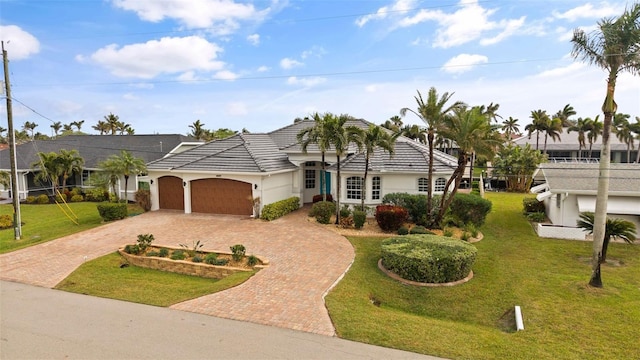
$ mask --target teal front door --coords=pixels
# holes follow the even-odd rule
[[[325,188],[323,193],[331,194],[331,173],[327,172],[325,172]]]

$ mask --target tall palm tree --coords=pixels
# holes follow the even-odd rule
[[[92,126],[92,130],[93,129],[100,132],[98,133],[101,135],[103,135],[109,132],[109,124],[105,121],[99,120],[96,125]]]
[[[418,107],[415,111],[408,108],[401,108],[400,115],[404,117],[407,112],[412,112],[422,120],[427,125],[427,141],[429,152],[428,174],[427,179],[428,184],[427,191],[427,211],[430,212],[432,208],[433,189],[432,191],[433,177],[434,143],[435,134],[449,113],[458,108],[466,106],[463,102],[457,101],[450,105],[446,105],[454,94],[446,92],[439,97],[435,87],[431,87],[428,93],[426,103],[423,99],[419,90],[418,95],[414,97]]]
[[[325,158],[326,152],[330,149],[331,145],[330,137],[332,137],[330,124],[333,120],[335,116],[330,113],[320,114],[316,112],[310,117],[314,122],[313,126],[301,130],[297,135],[297,140],[300,144],[302,148],[302,152],[306,155],[309,145],[316,144],[320,150],[321,156],[321,172],[320,181],[321,193],[323,197],[323,201],[326,201],[327,192],[325,182],[326,177]]]
[[[79,121],[74,121],[69,124],[77,128],[77,131],[80,131],[83,124],[84,124],[85,120],[81,120]]]
[[[563,109],[559,110],[554,116],[554,118],[558,118],[560,119],[562,123],[562,127],[569,127],[573,125],[573,121],[570,118],[571,116],[576,115],[576,111],[574,109],[570,104],[566,104]]]
[[[481,107],[474,107],[470,109],[459,108],[453,111],[453,115],[445,118],[443,123],[439,129],[439,133],[448,138],[456,142],[459,148],[458,155],[458,165],[453,174],[446,183],[435,225],[439,225],[451,203],[458,189],[471,154],[475,153],[481,156],[491,159],[495,154],[503,142],[501,136],[491,124],[490,119],[486,113],[483,113]],[[449,189],[453,183],[452,191],[448,193]]]
[[[529,140],[532,135],[532,133],[536,132],[536,150],[539,150],[539,139],[540,135],[546,128],[549,121],[549,117],[544,110],[539,110],[531,111],[530,119],[531,118],[533,122],[525,126],[524,130],[528,132]]]
[[[59,154],[52,152],[37,152],[38,160],[30,165],[34,171],[35,175],[34,179],[37,183],[44,184],[50,183],[54,194],[58,191],[59,180],[62,173],[61,163],[58,160]]]
[[[635,137],[632,130],[631,125],[629,122],[630,115],[626,114],[616,113],[613,119],[613,126],[612,130],[620,141],[626,144],[627,148],[627,163],[631,163],[630,154],[631,151],[634,147],[634,143]]]
[[[636,116],[635,119],[635,123],[634,123],[630,125],[631,129],[635,134],[637,140],[639,140],[639,144],[635,162],[640,164],[640,117]]]
[[[57,160],[59,164],[60,168],[60,174],[62,177],[62,189],[64,190],[66,186],[67,179],[75,173],[81,173],[84,163],[84,159],[82,158],[77,150],[69,150],[61,149],[58,156]]]
[[[510,143],[512,140],[512,135],[515,134],[521,134],[518,123],[519,119],[515,119],[510,116],[510,117],[502,122],[502,126],[501,128]]]
[[[597,66],[608,72],[606,95],[602,108],[604,115],[603,130],[602,137],[603,141],[599,169],[598,187],[595,212],[592,269],[592,274],[589,284],[595,287],[602,287],[599,258],[601,255],[605,232],[607,201],[607,195],[609,191],[610,165],[610,135],[613,116],[617,110],[617,105],[614,99],[616,83],[619,73],[628,72],[635,75],[640,73],[640,62],[637,55],[640,51],[640,2],[636,2],[626,9],[624,13],[618,18],[604,18],[598,22],[597,29],[588,34],[584,30],[579,28],[575,29],[571,42],[573,43],[572,56],[581,59]]]
[[[143,159],[133,156],[128,150],[121,150],[120,155],[111,155],[107,160],[111,169],[116,171],[115,172],[119,175],[123,176],[125,180],[125,201],[128,201],[128,180],[131,175],[139,175],[147,171],[146,165]]]
[[[119,130],[121,122],[120,123],[119,118],[118,116],[113,114],[113,113],[108,114],[110,115],[104,116],[105,122],[107,124],[106,128],[107,130],[107,134],[109,131],[111,135],[115,135],[118,130]]]
[[[618,238],[623,240],[628,243],[634,242],[636,238],[635,230],[636,231],[635,223],[622,219],[613,219],[607,218],[606,221],[602,253],[598,263],[602,264],[606,262],[607,249],[611,239]],[[594,230],[594,218],[595,216],[593,212],[584,212],[579,214],[579,220],[577,220],[577,227],[582,228],[590,234],[593,234]]]
[[[547,145],[547,141],[548,137],[551,137],[553,141],[560,140],[560,135],[563,131],[561,119],[557,118],[548,119],[544,130],[545,134],[544,143],[543,154],[546,154]]]
[[[58,136],[58,133],[62,127],[62,123],[59,121],[57,122],[55,122],[51,125],[49,126],[53,129],[54,133],[54,136]]]
[[[424,144],[428,143],[427,142],[427,129],[424,127],[415,124],[413,125],[406,125],[399,130],[401,135]]]
[[[23,125],[23,130],[25,131],[29,131],[31,134],[30,138],[31,137],[33,140],[34,136],[34,132],[35,128],[39,125],[34,122],[26,121]]]
[[[592,158],[592,147],[602,133],[603,127],[603,123],[599,121],[599,114],[593,120],[590,118],[585,119],[590,123],[590,128],[587,134],[587,136],[589,143],[589,158]]]
[[[206,131],[204,128],[205,123],[202,123],[199,119],[197,120],[188,126],[192,129],[191,131],[188,135],[192,136],[193,137],[197,140],[204,140],[206,136]]]
[[[589,118],[584,119],[580,117],[576,122],[567,129],[567,133],[578,132],[578,138],[579,146],[578,159],[580,160],[582,156],[582,148],[586,148],[586,135],[591,128],[591,122]]]
[[[482,104],[479,108],[481,113],[487,115],[489,119],[494,121],[497,122],[498,118],[502,119],[502,115],[501,117],[497,112],[500,106],[499,104],[494,104],[493,102],[486,106]]]
[[[394,153],[394,149],[395,141],[399,134],[391,135],[382,128],[371,123],[369,127],[365,132],[359,129],[353,132],[360,138],[358,142],[361,144],[364,151],[365,161],[365,166],[361,197],[361,210],[364,211],[364,204],[367,191],[366,192],[366,187],[370,160],[376,149],[380,148],[384,151],[389,152],[392,156]]]
[[[399,132],[403,126],[403,122],[400,116],[394,115],[384,122],[381,126],[394,132],[395,133]]]

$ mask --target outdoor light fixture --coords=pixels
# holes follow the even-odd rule
[[[183,187],[186,187],[187,183],[183,181]]]

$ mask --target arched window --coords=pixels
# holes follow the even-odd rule
[[[428,190],[428,186],[429,186],[427,178],[419,178],[418,181],[418,191],[421,192],[427,192]]]
[[[363,178],[361,177],[354,176],[346,178],[346,185],[347,199],[351,199],[358,200],[362,199],[362,190]]]
[[[437,192],[443,192],[445,189],[446,183],[446,179],[444,178],[437,178],[435,181],[434,191]]]

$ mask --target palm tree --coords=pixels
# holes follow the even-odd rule
[[[39,183],[42,184],[50,183],[54,194],[57,193],[58,189],[59,179],[62,174],[62,169],[58,160],[59,154],[52,152],[47,153],[43,152],[39,152],[37,155],[39,160],[31,164],[31,167],[34,171],[35,175],[34,180]]]
[[[399,135],[399,133],[393,136],[378,126],[370,124],[369,128],[365,131],[358,129],[358,131],[353,131],[360,137],[359,141],[362,145],[365,155],[365,168],[361,196],[361,210],[364,211],[364,204],[367,191],[366,192],[366,187],[370,160],[377,148],[379,148],[393,155],[394,153],[394,144],[396,139]]]
[[[551,137],[553,141],[560,140],[560,135],[563,131],[561,119],[557,118],[552,118],[554,119],[549,119],[544,129],[545,135],[544,143],[543,154],[546,154],[547,145],[547,141],[548,137]]]
[[[321,172],[320,181],[321,193],[323,196],[323,201],[326,201],[325,177],[326,172],[325,167],[325,156],[326,152],[331,146],[331,133],[330,122],[333,121],[334,115],[330,113],[326,113],[322,115],[316,112],[312,116],[311,118],[314,122],[314,126],[303,129],[297,135],[297,140],[300,144],[302,148],[302,152],[306,155],[309,144],[316,144],[320,150],[321,156]]]
[[[62,127],[62,125],[60,121],[56,122],[49,126],[53,129],[54,133],[54,136],[58,136],[58,133]]]
[[[62,185],[62,189],[64,190],[66,186],[67,179],[74,173],[82,172],[82,167],[84,164],[84,159],[82,158],[77,150],[69,150],[61,149],[57,159],[60,167],[60,174],[63,178]]]
[[[77,128],[77,131],[80,131],[82,126],[85,121],[86,120],[81,120],[79,121],[74,121],[69,124]]]
[[[427,129],[424,127],[415,124],[413,125],[406,125],[400,129],[400,134],[406,137],[419,142],[423,144],[427,144]]]
[[[70,122],[70,124],[64,124],[63,127],[63,134],[72,134],[73,132],[73,126]]]
[[[629,114],[625,114],[615,113],[613,120],[613,126],[612,130],[620,141],[626,144],[627,148],[627,163],[631,163],[630,154],[631,151],[634,147],[634,142],[635,138],[632,130],[631,125],[628,120],[631,116]]]
[[[119,133],[119,135],[123,135],[131,129],[132,129],[130,124],[129,124],[119,121],[117,124],[117,129]]]
[[[197,140],[204,140],[206,136],[206,131],[204,128],[205,123],[202,123],[199,119],[197,120],[188,126],[192,129],[191,131],[188,135],[192,136],[193,137]]]
[[[599,260],[599,264],[604,264],[606,261],[607,250],[611,239],[618,238],[623,240],[628,243],[634,242],[636,238],[635,230],[636,231],[635,224],[626,220],[617,218],[613,219],[607,218],[606,221],[603,245],[602,250],[602,254]],[[594,234],[594,218],[595,216],[593,212],[584,212],[579,214],[579,220],[577,220],[577,227],[582,228],[590,234]]]
[[[636,135],[636,139],[640,141],[640,117],[636,116],[635,119],[636,122],[630,125],[631,129]],[[635,162],[640,164],[640,144],[639,144]]]
[[[115,135],[118,130],[119,130],[121,122],[120,123],[119,118],[118,116],[111,113],[109,115],[105,116],[104,117],[106,125],[106,130],[112,134],[110,135]]]
[[[580,160],[582,156],[582,148],[585,147],[586,149],[586,136],[587,132],[591,129],[591,122],[589,118],[584,119],[580,117],[572,126],[568,127],[567,132],[568,133],[574,132],[578,132],[578,138],[579,146],[578,159]]]
[[[617,105],[614,99],[616,83],[619,73],[628,72],[634,75],[640,73],[640,62],[637,55],[640,51],[640,1],[632,5],[618,18],[605,18],[599,21],[597,29],[588,34],[584,30],[579,28],[575,29],[571,42],[573,43],[572,56],[584,60],[601,68],[608,72],[606,96],[602,108],[604,114],[603,131],[602,135],[603,143],[599,167],[598,189],[597,194],[594,224],[594,234],[592,268],[592,274],[589,284],[595,287],[602,287],[599,260],[602,250],[604,240],[606,220],[607,196],[609,191],[610,163],[610,135],[613,116],[617,110]]]
[[[475,153],[481,156],[491,159],[502,144],[503,142],[501,136],[491,124],[489,116],[483,112],[481,107],[474,107],[470,109],[459,108],[454,111],[452,116],[445,117],[444,121],[438,132],[444,136],[456,142],[459,148],[458,155],[458,165],[454,172],[447,182],[442,196],[439,211],[434,225],[439,225],[452,201],[458,189],[470,156]],[[453,182],[453,188],[450,194],[448,191]]]
[[[34,122],[26,121],[23,125],[23,130],[31,132],[31,137],[33,140],[34,136],[34,132],[35,128],[39,125]]]
[[[593,120],[589,118],[585,119],[589,122],[590,126],[589,133],[588,131],[587,136],[589,143],[589,158],[592,158],[592,148],[593,144],[597,141],[598,137],[602,134],[603,127],[603,123],[599,121],[599,114]]]
[[[345,126],[347,121],[353,119],[351,116],[344,114],[336,117],[334,116],[326,122],[329,129],[329,141],[336,153],[337,167],[337,185],[336,208],[336,224],[339,224],[340,220],[340,205],[341,183],[341,172],[340,167],[341,163],[341,159],[345,157],[351,143],[355,143],[360,150],[362,147],[359,134],[362,130],[355,126]]]
[[[569,127],[573,125],[573,121],[570,118],[571,116],[576,115],[576,111],[574,109],[570,104],[566,104],[563,109],[559,110],[554,116],[554,118],[558,118],[560,119],[562,123],[562,127]]]
[[[112,155],[107,159],[110,170],[114,171],[118,176],[122,175],[125,180],[125,201],[128,201],[128,180],[131,175],[139,175],[147,171],[146,164],[142,158],[134,157],[128,150],[121,150],[120,155]]]
[[[100,135],[103,135],[109,132],[109,125],[107,122],[100,120],[99,120],[96,125],[92,126],[93,129],[97,131],[99,131]]]
[[[493,102],[486,106],[482,104],[479,108],[481,113],[487,115],[489,119],[490,119],[496,122],[498,118],[502,119],[502,115],[501,117],[497,112],[500,106],[499,104],[493,104]]]
[[[510,143],[512,140],[512,135],[515,134],[521,134],[518,123],[519,119],[515,119],[511,117],[510,117],[502,122],[502,126],[501,128]]]
[[[549,118],[545,111],[539,109],[535,111],[531,111],[530,119],[531,118],[533,122],[525,126],[524,130],[528,132],[529,140],[531,137],[533,132],[537,133],[536,134],[536,150],[539,150],[539,139],[540,133],[546,129]]]
[[[395,115],[386,120],[381,126],[392,131],[396,133],[400,131],[403,125],[403,122],[400,116]]]
[[[432,208],[432,195],[433,173],[434,151],[434,142],[435,134],[449,113],[455,109],[465,106],[464,102],[458,101],[448,106],[446,105],[454,94],[445,92],[439,98],[435,87],[430,87],[426,102],[424,101],[420,92],[418,90],[418,95],[414,97],[417,104],[417,110],[415,111],[408,108],[401,108],[400,115],[404,117],[407,112],[412,112],[422,120],[427,125],[427,140],[429,151],[428,175],[427,178],[428,183],[427,192],[427,211],[430,212]]]
[[[135,130],[131,127],[127,127],[126,130],[126,134],[129,135],[135,135]]]

